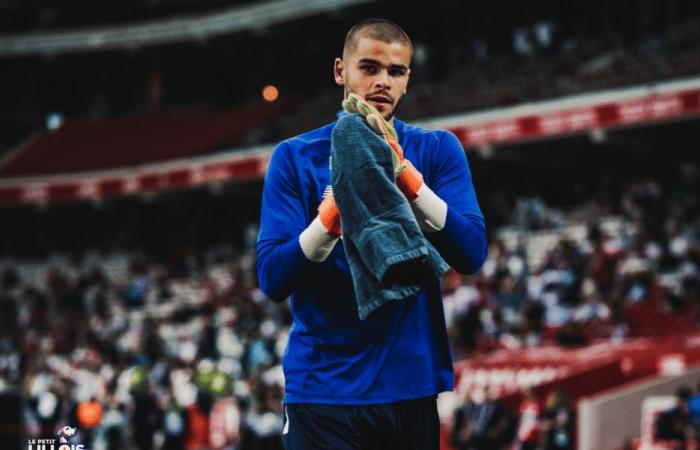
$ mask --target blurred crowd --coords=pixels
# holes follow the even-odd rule
[[[503,449],[526,450],[569,450],[574,448],[574,429],[575,423],[573,406],[566,392],[562,390],[554,391],[541,400],[533,390],[527,390],[518,411],[510,411],[494,399],[479,391],[467,397],[465,401],[456,409],[451,436],[451,444],[455,450],[484,450],[489,449],[498,450]]]
[[[450,439],[451,448],[458,450],[504,449],[525,450],[565,450],[575,448],[576,425],[575,406],[565,390],[553,390],[543,399],[537,396],[535,389],[527,389],[517,411],[509,410],[496,400],[478,392],[468,396],[455,413]],[[690,386],[684,385],[675,390],[675,395],[659,395],[646,398],[657,403],[651,408],[643,408],[642,424],[649,418],[649,431],[642,429],[642,436],[648,434],[649,439],[627,439],[620,445],[619,450],[632,450],[647,448],[670,450],[687,450],[696,448],[700,441],[700,384],[693,390]]]
[[[548,207],[539,198],[519,199],[510,226],[502,228],[492,237],[486,262],[477,274],[465,277],[453,272],[444,277],[444,302],[448,326],[457,359],[499,347],[513,348],[553,341],[563,346],[582,346],[594,339],[623,340],[631,332],[625,312],[626,306],[658,297],[669,311],[683,311],[687,308],[700,306],[700,202],[698,197],[699,177],[697,165],[686,163],[678,166],[676,183],[667,186],[650,177],[629,183],[619,197],[602,203],[594,200],[566,214]],[[607,216],[612,211],[619,211],[619,216]]]
[[[642,426],[640,438],[625,439],[617,449],[622,450],[642,450],[646,448],[651,448],[661,450],[691,450],[697,448],[700,443],[700,384],[697,385],[695,392],[690,385],[685,384],[677,387],[672,395],[649,395],[645,397],[642,407]]]
[[[24,421],[29,436],[54,437],[56,428],[68,424],[79,427],[80,439],[92,449],[151,448],[186,449],[281,449],[283,378],[279,361],[285,346],[290,319],[287,305],[270,302],[255,285],[253,253],[236,254],[222,247],[208,254],[202,267],[190,259],[171,266],[148,263],[137,255],[85,255],[81,260],[53,259],[37,265],[21,264],[3,270],[0,300],[0,390],[18,387],[26,396]]]
[[[198,256],[186,252],[164,260],[128,251],[85,251],[69,256],[55,255],[41,260],[0,260],[0,392],[21,392],[25,400],[22,419],[28,436],[51,436],[60,425],[77,425],[84,443],[95,449],[281,449],[283,378],[280,364],[291,320],[287,302],[278,304],[267,299],[257,286],[254,273],[255,226],[249,226],[238,249],[219,244]],[[698,269],[700,255],[697,166],[681,163],[671,185],[650,177],[631,182],[606,202],[593,200],[567,212],[552,208],[539,198],[519,198],[507,224],[491,231],[489,255],[481,271],[468,277],[451,272],[443,280],[445,314],[455,360],[501,347],[515,348],[553,341],[563,346],[582,346],[594,339],[624,340],[630,333],[624,306],[647,301],[652,292],[659,292],[670,311],[696,306],[700,300]],[[528,393],[519,411],[508,411],[485,394],[466,395],[454,410],[452,442],[458,449],[504,448],[514,442],[523,449],[571,449],[572,406],[564,391],[540,399]]]
[[[654,300],[659,301],[667,311],[697,311],[700,302],[700,202],[697,194],[699,178],[696,164],[685,163],[678,166],[674,183],[663,183],[653,178],[642,178],[627,184],[619,195],[591,201],[567,213],[550,208],[539,198],[519,199],[508,226],[500,228],[492,238],[487,261],[478,273],[467,277],[451,272],[445,277],[443,285],[445,313],[455,361],[499,348],[518,348],[548,343],[571,347],[584,346],[596,340],[622,341],[630,335],[630,324],[625,312],[627,306]],[[461,393],[452,417],[445,420],[452,428],[451,445],[460,450],[501,449],[561,450],[574,448],[574,406],[565,391],[555,391],[540,399],[533,389],[525,393],[519,411],[509,410],[486,392]],[[689,418],[680,399],[681,406],[662,416],[657,427],[661,436],[688,433]]]
[[[681,386],[675,391],[674,405],[669,408],[661,410],[654,420],[653,435],[654,440],[661,443],[663,447],[673,450],[684,450],[688,448],[694,448],[700,440],[700,384],[695,392],[690,386]]]

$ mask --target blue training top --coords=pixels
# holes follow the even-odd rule
[[[453,371],[438,278],[416,296],[388,303],[372,313],[363,321],[359,321],[351,276],[341,240],[337,244],[327,260],[321,263],[311,262],[304,256],[299,243],[299,234],[315,219],[325,186],[330,185],[329,160],[333,123],[281,142],[271,156],[264,183],[260,228],[257,243],[257,271],[260,287],[272,300],[281,301],[291,295],[292,324],[283,363],[286,382],[285,403],[316,403],[354,405],[387,403],[430,396],[453,388]],[[486,240],[484,220],[477,201],[465,152],[456,137],[451,132],[420,129],[395,119],[394,123],[404,154],[422,174],[427,185],[449,205],[444,230],[425,235],[451,266],[461,273],[470,273],[479,269],[486,256]]]

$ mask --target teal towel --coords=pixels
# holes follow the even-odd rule
[[[434,281],[448,270],[449,266],[423,235],[407,200],[395,185],[390,146],[371,129],[363,117],[357,114],[342,115],[332,131],[331,150],[332,165],[331,174],[333,193],[339,209],[343,231],[343,243],[352,276],[359,317],[362,321],[373,311],[389,301],[405,299],[418,293],[423,286]]]

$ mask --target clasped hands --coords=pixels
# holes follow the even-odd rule
[[[417,198],[418,192],[423,184],[423,178],[410,161],[404,157],[403,149],[398,141],[398,136],[392,124],[384,118],[378,110],[359,96],[352,92],[342,103],[343,109],[349,113],[357,113],[363,116],[371,128],[386,141],[391,150],[392,160],[397,187],[411,203]],[[339,236],[342,232],[339,213],[331,189],[324,193],[324,198],[318,209],[319,219],[329,234]]]

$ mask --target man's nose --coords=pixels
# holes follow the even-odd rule
[[[391,86],[390,79],[389,74],[388,76],[388,71],[384,70],[381,70],[377,75],[375,79],[375,86],[383,90],[389,90]]]

